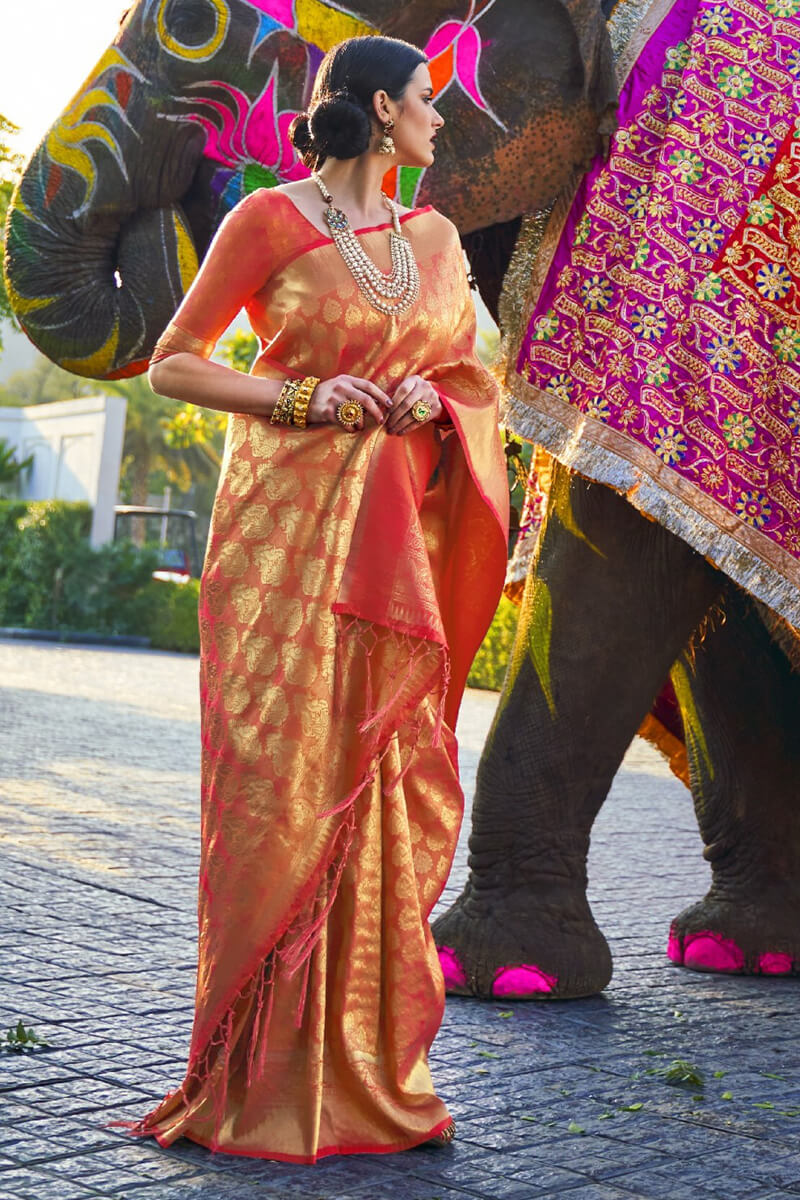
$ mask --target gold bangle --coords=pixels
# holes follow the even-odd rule
[[[292,425],[294,408],[299,380],[292,379],[286,381],[282,387],[270,418],[270,423]]]
[[[311,376],[303,378],[295,392],[295,401],[293,411],[293,424],[298,428],[305,428],[307,423],[307,413],[311,398],[316,387],[321,380],[316,377]]]

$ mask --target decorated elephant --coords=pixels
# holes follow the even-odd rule
[[[379,31],[425,46],[446,124],[437,144],[437,169],[401,168],[386,179],[386,189],[406,205],[433,203],[445,211],[465,234],[500,225],[494,240],[514,237],[521,213],[550,202],[574,168],[588,161],[612,127],[616,85],[604,23],[594,0],[537,0],[535,22],[525,0],[409,0],[359,0],[348,9],[319,0],[138,0],[123,17],[117,38],[34,152],[10,209],[5,269],[12,306],[26,334],[49,358],[77,374],[113,379],[145,371],[153,346],[195,274],[198,262],[225,213],[248,191],[307,175],[288,138],[288,126],[309,97],[317,65],[328,48],[347,37]],[[484,257],[492,264],[491,238],[480,237]]]
[[[799,0],[680,0],[652,5],[629,37],[630,9],[619,8],[609,19],[621,83],[619,125],[608,160],[598,160],[575,191],[560,198],[547,221],[525,219],[501,301],[507,336],[508,423],[555,458],[547,512],[527,576],[512,663],[478,772],[467,886],[433,929],[450,990],[482,996],[575,997],[599,991],[611,977],[611,957],[586,900],[586,862],[591,826],[638,726],[670,751],[679,774],[681,756],[668,710],[647,715],[668,671],[681,712],[688,777],[713,882],[708,895],[675,917],[667,948],[673,962],[701,970],[768,975],[800,974],[800,587],[800,79]]]
[[[708,897],[676,919],[669,947],[674,961],[705,969],[787,974],[800,962],[796,884],[800,837],[793,788],[800,756],[797,662],[799,465],[791,438],[800,427],[795,277],[797,142],[791,138],[800,71],[793,0],[627,0],[610,14],[608,32],[622,88],[618,132],[576,189],[575,180],[613,125],[614,71],[604,20],[595,2],[527,4],[513,0],[360,3],[347,11],[316,0],[139,0],[123,19],[118,38],[35,153],[16,194],[9,218],[6,271],[13,304],[24,328],[45,353],[73,371],[104,379],[141,371],[221,217],[245,192],[301,173],[285,131],[306,98],[321,51],[343,37],[377,28],[425,45],[446,121],[435,170],[386,180],[405,204],[434,203],[457,220],[489,304],[501,296],[511,427],[554,456],[547,514],[528,575],[511,666],[479,772],[466,892],[434,928],[449,989],[481,996],[571,997],[598,991],[610,978],[610,953],[585,901],[586,855],[591,825],[629,742],[640,725],[685,760],[715,882]],[[669,672],[681,717],[652,703]]]

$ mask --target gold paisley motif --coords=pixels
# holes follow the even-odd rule
[[[241,458],[233,458],[229,465],[225,477],[227,488],[233,495],[240,498],[246,494],[253,486],[253,475],[251,463]]]
[[[301,707],[301,723],[304,737],[315,741],[320,740],[324,737],[325,731],[330,721],[330,710],[328,702],[324,700],[306,700]]]
[[[213,575],[204,581],[203,592],[204,600],[210,614],[216,617],[220,617],[226,607],[228,598],[227,590],[222,581],[217,576]]]
[[[218,656],[221,662],[225,664],[230,664],[233,660],[238,651],[238,637],[237,630],[232,626],[223,626],[218,629],[216,637]]]
[[[240,544],[231,542],[224,545],[220,551],[218,559],[221,571],[228,577],[238,577],[244,574],[249,565],[248,557]]]
[[[268,468],[264,470],[259,470],[258,477],[267,498],[274,503],[284,502],[295,498],[300,490],[301,486],[297,470],[290,468]]]
[[[239,415],[231,415],[228,422],[227,439],[227,445],[230,453],[234,453],[239,450],[244,443],[247,437],[247,419]]]
[[[313,535],[316,527],[316,521],[313,514],[295,509],[284,509],[278,515],[278,523],[288,540],[294,544],[302,543],[307,544]]]
[[[240,526],[243,536],[248,539],[269,536],[276,524],[267,505],[259,504],[248,504],[242,511],[240,515]]]
[[[231,589],[230,598],[240,623],[249,624],[256,616],[260,610],[261,604],[261,597],[259,588],[243,584],[239,584]]]
[[[311,597],[318,597],[322,591],[327,575],[326,563],[319,559],[310,559],[304,563],[301,575],[301,586],[305,595]]]
[[[247,723],[231,720],[228,725],[228,732],[238,757],[245,763],[251,765],[257,762],[261,755],[261,748],[257,729]]]
[[[248,705],[250,698],[250,692],[246,682],[241,676],[227,671],[222,681],[222,692],[224,705],[227,710],[237,715],[241,714]]]
[[[245,660],[248,672],[255,674],[271,675],[277,666],[278,656],[277,651],[271,639],[248,631],[242,637],[241,647]]]
[[[250,426],[249,437],[250,444],[254,458],[264,460],[272,457],[281,444],[280,435],[265,422],[255,419]]]
[[[307,687],[313,682],[317,675],[317,667],[311,654],[295,643],[285,642],[281,649],[281,659],[286,679],[294,686]]]
[[[278,727],[283,725],[288,715],[289,707],[283,688],[277,685],[273,685],[264,689],[260,697],[259,714],[260,719],[263,724]]]
[[[281,546],[264,545],[255,549],[253,553],[253,560],[258,571],[262,583],[274,587],[278,586],[286,579],[288,568],[286,551]]]
[[[303,605],[299,599],[284,599],[275,609],[272,619],[275,631],[288,637],[292,637],[299,629],[303,622]]]

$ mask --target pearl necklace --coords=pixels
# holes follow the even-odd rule
[[[351,228],[344,212],[334,206],[333,198],[319,175],[311,172],[328,207],[323,216],[330,229],[332,238],[359,289],[372,307],[387,315],[398,315],[406,311],[418,298],[420,285],[418,268],[410,241],[402,234],[397,207],[389,197],[382,193],[383,199],[391,214],[393,227],[390,237],[392,267],[388,274],[382,271],[366,253]]]

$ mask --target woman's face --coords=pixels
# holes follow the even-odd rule
[[[388,159],[390,165],[429,167],[434,161],[434,137],[445,122],[433,105],[433,91],[428,64],[422,63],[416,69],[408,84],[402,99],[398,103],[388,102],[395,126],[390,134],[395,144],[395,157]]]

